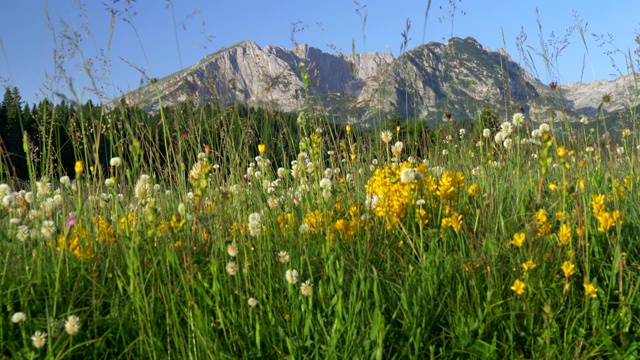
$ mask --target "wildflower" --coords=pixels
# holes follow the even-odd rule
[[[78,332],[80,329],[81,325],[79,317],[75,315],[70,315],[64,324],[65,330],[70,336],[75,336]]]
[[[450,152],[446,149],[444,149],[443,148],[442,153],[443,156],[447,156],[449,153]]]
[[[460,128],[462,129],[459,129],[459,134],[460,138],[464,137],[465,133],[466,135],[466,130],[464,128]]]
[[[478,184],[474,183],[469,187],[467,192],[469,197],[475,197],[480,195],[480,188]]]
[[[489,138],[491,134],[491,130],[487,128],[483,129],[483,130],[482,134],[484,138]]]
[[[624,148],[625,147],[619,146],[616,149],[616,150],[618,154],[619,155],[623,155],[625,151]]]
[[[25,313],[21,312],[17,312],[12,315],[11,320],[12,323],[18,323],[23,322],[27,320],[26,315]]]
[[[74,169],[76,174],[76,177],[80,176],[82,174],[84,167],[83,161],[76,161]]]
[[[295,284],[298,282],[299,276],[298,272],[296,270],[288,269],[285,273],[285,278],[287,282],[291,284]]]
[[[309,279],[308,280],[302,283],[300,288],[302,296],[308,297],[312,295],[313,289],[313,283],[312,285]]]
[[[47,239],[51,238],[51,237],[55,231],[56,230],[54,222],[50,220],[44,220],[41,226],[41,232],[43,236]]]
[[[524,294],[526,285],[524,285],[526,284],[518,279],[516,279],[512,287],[511,288],[517,295],[521,295]]]
[[[289,262],[290,261],[290,257],[287,251],[281,251],[279,252],[278,253],[278,259],[280,263],[284,264]]]
[[[225,268],[227,273],[232,276],[236,275],[239,269],[239,268],[236,262],[234,261],[230,261],[226,266]]]
[[[545,123],[541,123],[543,124],[540,124],[539,129],[540,133],[548,133],[550,130],[550,128],[549,124]]]
[[[585,283],[583,284],[585,291],[585,293],[586,297],[591,298],[597,298],[597,294],[598,290],[592,283]]]
[[[31,339],[32,341],[32,345],[37,349],[39,349],[45,346],[47,339],[47,333],[45,332],[37,331],[32,335]]]
[[[121,166],[122,162],[122,161],[120,157],[114,157],[110,159],[110,166],[117,167]]]
[[[116,184],[115,179],[114,177],[110,177],[112,178],[107,178],[105,181],[105,186],[109,188],[113,187]]]
[[[518,112],[514,114],[512,118],[512,124],[517,127],[520,127],[522,124],[524,120],[524,115],[520,112]]]
[[[562,264],[561,268],[563,271],[565,278],[567,278],[567,279],[574,274],[575,274],[575,265],[570,261],[566,261]]]
[[[248,220],[248,227],[250,235],[255,237],[260,235],[261,231],[261,218],[259,213],[253,212],[255,213],[250,214]]]
[[[325,177],[326,178],[321,179],[319,183],[320,188],[323,189],[330,189],[332,186],[332,181],[329,179]]]
[[[496,144],[504,143],[503,142],[506,136],[505,135],[501,130],[500,132],[496,133],[495,137],[494,135],[494,140]]]
[[[513,126],[511,122],[506,121],[501,124],[501,131],[504,135],[506,137],[510,136],[512,134],[513,130]]]
[[[400,179],[402,183],[407,184],[412,183],[414,180],[414,176],[415,172],[413,169],[409,168],[405,168],[401,171],[400,175]]]
[[[526,239],[526,234],[524,233],[517,233],[513,235],[513,238],[510,243],[518,247],[521,247],[524,243]]]
[[[399,157],[402,152],[404,145],[402,142],[399,141],[395,143],[392,148],[392,154],[397,157]]]
[[[525,271],[528,271],[534,269],[537,265],[536,263],[531,260],[529,260],[522,264],[522,265]]]
[[[565,223],[561,225],[559,229],[557,234],[559,241],[557,245],[561,247],[568,245],[570,243],[572,230],[570,225],[569,225]]]
[[[392,139],[392,132],[388,130],[385,130],[380,133],[381,139],[385,144],[388,144]]]
[[[266,149],[266,145],[261,143],[262,144],[258,144],[258,150],[261,156],[262,155],[265,153]]]
[[[588,123],[588,119],[586,117],[582,117],[580,121],[582,124],[586,125]]]
[[[509,138],[508,138],[504,140],[503,143],[504,148],[508,150],[512,147],[513,140]]]
[[[622,137],[626,137],[630,135],[631,133],[631,132],[628,128],[624,128],[626,129],[623,129],[621,133]]]
[[[236,244],[234,243],[232,243],[228,245],[226,249],[229,256],[232,257],[236,257],[238,253],[238,248]]]
[[[29,228],[25,225],[19,225],[17,229],[16,230],[16,239],[20,240],[21,241],[26,241],[29,237]]]
[[[257,306],[258,302],[255,298],[252,297],[247,300],[248,304],[251,308],[253,308]]]
[[[309,232],[310,230],[310,226],[306,223],[302,223],[299,228],[299,231],[301,234],[305,234]]]

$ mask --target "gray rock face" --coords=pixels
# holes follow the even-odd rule
[[[559,91],[554,92],[513,61],[504,50],[485,49],[473,38],[453,38],[445,44],[431,43],[419,46],[395,58],[386,53],[372,52],[350,55],[330,54],[306,45],[300,45],[290,49],[268,46],[262,48],[252,41],[245,41],[207,56],[196,64],[125,95],[125,100],[151,112],[159,111],[158,93],[164,106],[172,106],[188,99],[195,104],[214,102],[223,104],[240,103],[249,106],[271,107],[282,111],[297,111],[307,106],[306,99],[339,121],[351,122],[357,119],[371,123],[394,114],[404,118],[441,119],[444,114],[451,114],[453,118],[471,118],[484,105],[512,112],[522,106],[532,118],[544,121],[550,111],[560,112],[572,120],[577,120],[584,114],[593,114],[601,103],[603,94],[611,94],[612,101],[603,110],[614,111],[633,105],[627,100],[636,98],[631,75],[614,80],[562,85]],[[309,98],[305,93],[301,63],[306,69],[309,81]]]

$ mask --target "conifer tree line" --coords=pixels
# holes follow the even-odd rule
[[[22,101],[18,87],[6,87],[0,107],[0,182],[12,182],[19,187],[21,181],[46,177],[53,179],[63,175],[74,176],[74,165],[77,160],[82,160],[95,175],[104,178],[109,176],[109,159],[118,156],[132,164],[140,164],[140,168],[134,170],[165,176],[173,176],[170,172],[183,168],[187,170],[199,151],[209,150],[218,165],[228,168],[238,165],[229,163],[246,155],[257,154],[257,144],[264,143],[271,151],[271,159],[278,164],[294,159],[298,149],[292,148],[292,139],[298,139],[297,114],[259,108],[251,108],[238,104],[223,106],[217,104],[195,105],[190,101],[186,101],[175,107],[167,107],[155,113],[149,113],[122,100],[115,106],[94,103],[90,100],[83,104],[62,100],[55,103],[46,98],[35,105]],[[230,144],[237,150],[238,154],[230,154],[218,149],[229,149]],[[173,158],[168,157],[167,147],[172,149]]]

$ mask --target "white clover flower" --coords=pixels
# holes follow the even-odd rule
[[[546,123],[541,123],[539,127],[540,132],[547,132],[547,134],[550,130],[550,126]]]
[[[71,336],[75,336],[78,332],[80,330],[81,324],[80,319],[78,316],[74,315],[70,315],[66,321],[65,320],[64,326],[66,333],[70,335]]]
[[[476,144],[475,143],[476,147],[481,148],[483,145],[483,141],[479,140]]]
[[[505,138],[505,134],[501,131],[494,136],[494,140],[496,144],[498,144],[503,143],[503,142]]]
[[[618,154],[619,155],[623,155],[625,151],[624,147],[620,146],[619,145],[616,149],[616,150]]]
[[[503,145],[507,150],[511,148],[512,146],[513,140],[509,138],[508,138],[504,140]]]
[[[541,137],[542,135],[542,134],[541,130],[537,129],[534,129],[531,133],[531,137],[535,139]]]
[[[206,158],[206,154],[203,152],[199,152],[197,155],[197,160],[200,161],[204,161]]]
[[[229,256],[232,257],[236,257],[238,253],[238,248],[236,244],[234,243],[230,243],[232,244],[227,245],[226,250]]]
[[[20,218],[11,217],[9,221],[10,225],[16,225],[20,224],[21,221]]]
[[[287,251],[279,251],[278,254],[278,261],[283,264],[285,264],[289,262],[290,261],[290,257]]]
[[[51,238],[56,230],[54,222],[50,220],[46,220],[42,222],[41,227],[41,232],[45,239],[47,239]]]
[[[239,268],[236,262],[234,261],[230,261],[226,266],[225,268],[227,273],[232,276],[235,276],[237,273],[239,269]]]
[[[114,167],[118,167],[122,165],[122,161],[120,157],[114,157],[110,159],[110,165]]]
[[[482,133],[483,137],[488,139],[491,135],[491,130],[487,128],[485,128]]]
[[[288,283],[292,284],[292,285],[297,283],[299,278],[299,276],[298,272],[294,269],[287,269],[285,273],[285,278]]]
[[[445,138],[446,141],[444,142],[447,143],[449,142],[452,141],[452,137],[451,135],[447,135]]]
[[[16,202],[16,199],[14,194],[9,194],[2,197],[2,206],[5,208],[9,208],[14,206]]]
[[[405,168],[401,171],[400,178],[401,182],[405,184],[413,183],[414,179],[414,175],[415,171],[413,169],[409,168]]]
[[[514,114],[512,118],[512,124],[516,127],[520,127],[524,121],[524,116],[522,113],[518,112]]]
[[[280,204],[279,200],[277,197],[271,196],[267,199],[267,204],[270,209],[274,210],[278,208]],[[274,188],[269,188],[272,189]]]
[[[472,169],[472,175],[475,176],[479,176],[483,174],[483,170],[482,167],[479,166]]]
[[[404,145],[401,141],[397,141],[392,147],[392,154],[397,157],[399,157],[402,152]]]
[[[462,128],[460,129],[459,130],[459,134],[462,139],[463,135],[464,137],[466,133],[466,130],[463,128]]]
[[[69,177],[65,175],[60,178],[59,181],[61,185],[69,186],[71,185],[71,181]]]
[[[1,198],[12,193],[11,187],[7,184],[6,183],[2,183],[1,185],[0,183],[0,198]]]
[[[116,183],[114,179],[112,178],[107,178],[104,183],[107,188],[109,188],[113,187]]]
[[[303,296],[308,297],[312,295],[313,291],[313,285],[310,280],[309,278],[308,280],[302,283],[300,289],[301,293]]]
[[[595,150],[593,146],[587,146],[585,150],[588,153],[590,153],[594,151]]]
[[[513,126],[511,122],[506,121],[501,124],[501,132],[505,134],[504,135],[505,138],[511,135],[513,131]]]
[[[299,228],[299,232],[303,234],[305,234],[309,232],[310,230],[310,226],[306,223],[302,223]]]
[[[450,152],[446,149],[444,149],[443,148],[442,153],[443,156],[447,156],[449,153]]]
[[[417,206],[421,206],[426,204],[426,201],[423,199],[418,199],[417,201],[416,199],[416,204]]]
[[[380,200],[380,197],[376,194],[372,194],[368,193],[366,196],[365,204],[365,208],[368,210],[372,210],[376,208]]]
[[[47,341],[47,332],[37,331],[31,336],[32,344],[37,350],[43,347],[44,347]]]
[[[252,297],[247,300],[248,305],[252,308],[256,307],[258,305],[258,301],[254,298]]]
[[[18,323],[23,322],[27,320],[26,314],[22,312],[17,312],[12,315],[11,320],[12,323]]]
[[[391,131],[387,130],[385,130],[380,133],[381,140],[386,144],[387,144],[391,141],[393,136]]]
[[[321,179],[319,183],[320,188],[323,189],[330,189],[332,186],[332,181],[329,179],[325,177],[326,178]]]
[[[260,235],[261,231],[261,218],[259,213],[255,212],[251,214],[250,213],[248,220],[248,228],[250,235],[256,237]]]
[[[585,125],[588,124],[588,120],[587,117],[582,117],[580,121],[581,123]]]
[[[16,230],[16,238],[20,241],[24,242],[25,241],[29,238],[30,232],[29,228],[25,225],[19,225]]]
[[[532,159],[536,160],[537,158],[538,160],[538,155],[536,153],[532,153],[531,155]]]

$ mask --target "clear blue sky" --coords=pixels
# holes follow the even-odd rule
[[[88,88],[98,88],[107,100],[138,87],[143,79],[141,70],[151,77],[163,77],[195,63],[208,54],[243,40],[253,40],[261,46],[272,45],[292,47],[290,27],[297,22],[302,30],[295,33],[295,40],[331,52],[351,53],[351,45],[354,40],[356,52],[391,50],[397,57],[407,17],[411,20],[409,49],[430,41],[442,41],[454,36],[462,37],[473,36],[485,47],[495,49],[505,47],[515,61],[522,62],[516,47],[516,39],[522,28],[527,35],[526,46],[536,61],[539,77],[543,82],[590,81],[594,79],[609,79],[616,71],[606,53],[617,49],[626,54],[636,50],[634,39],[640,27],[640,0],[616,0],[612,1],[570,0],[537,1],[521,0],[453,0],[457,7],[452,27],[449,0],[433,0],[423,37],[427,0],[418,1],[362,0],[358,4],[350,0],[243,0],[176,0],[172,1],[150,0],[127,1],[101,0],[18,0],[0,0],[0,87],[17,86],[24,100],[32,103],[56,92],[84,101],[96,98]],[[560,56],[557,71],[547,72],[543,63],[528,46],[540,50],[540,35],[548,43],[553,33],[560,40],[574,23],[577,14],[586,28],[586,49],[578,30],[567,39],[570,43]],[[623,53],[614,53],[615,63],[624,74],[627,67]],[[94,84],[81,67],[83,63],[92,69]],[[600,46],[593,34],[604,35],[608,42]],[[63,65],[64,77],[56,68],[55,63]],[[69,79],[76,90],[75,96],[70,93]],[[113,24],[109,7],[116,11]],[[582,71],[587,48],[590,54]],[[366,13],[367,20],[363,31],[362,20]],[[537,18],[543,28],[540,33]],[[54,49],[59,58],[54,61]]]

